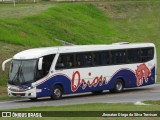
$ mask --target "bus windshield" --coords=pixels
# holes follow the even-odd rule
[[[10,66],[9,77],[8,82],[9,84],[20,85],[34,82],[35,78],[36,68],[37,60],[13,60]]]

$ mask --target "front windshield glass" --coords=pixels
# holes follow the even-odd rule
[[[10,67],[9,76],[9,81],[7,81],[11,84],[23,84],[32,83],[34,81],[35,77],[35,72],[37,60],[13,60]]]

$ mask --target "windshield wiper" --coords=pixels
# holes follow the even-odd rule
[[[19,72],[19,76],[23,77],[22,78],[22,80],[23,82],[21,83],[25,83],[25,80],[24,75],[22,70],[23,66],[22,64],[20,71]]]
[[[17,78],[18,79],[17,82],[19,79],[19,74],[21,66],[20,64],[18,70],[15,75],[11,81],[13,84]]]

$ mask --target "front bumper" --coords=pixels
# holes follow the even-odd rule
[[[8,89],[8,96],[13,97],[18,97],[31,98],[36,98],[37,97],[36,94],[36,87],[29,90],[22,92],[20,92],[16,91],[18,92],[12,91]]]

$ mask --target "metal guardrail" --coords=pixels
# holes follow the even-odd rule
[[[0,0],[1,3],[4,3],[2,2],[7,3],[14,3],[12,2],[20,3],[24,3],[27,2],[25,3],[32,2],[33,3],[38,2],[43,0]]]
[[[106,1],[104,0],[0,0],[0,2],[11,2],[16,1],[14,2],[20,3],[27,2],[25,3],[30,2],[37,2],[46,1],[59,2],[88,2],[101,1]]]
[[[71,46],[75,45],[75,44],[67,42],[66,41],[55,38],[56,41],[60,42],[65,46]]]
[[[0,0],[0,2],[12,2],[14,0]]]

